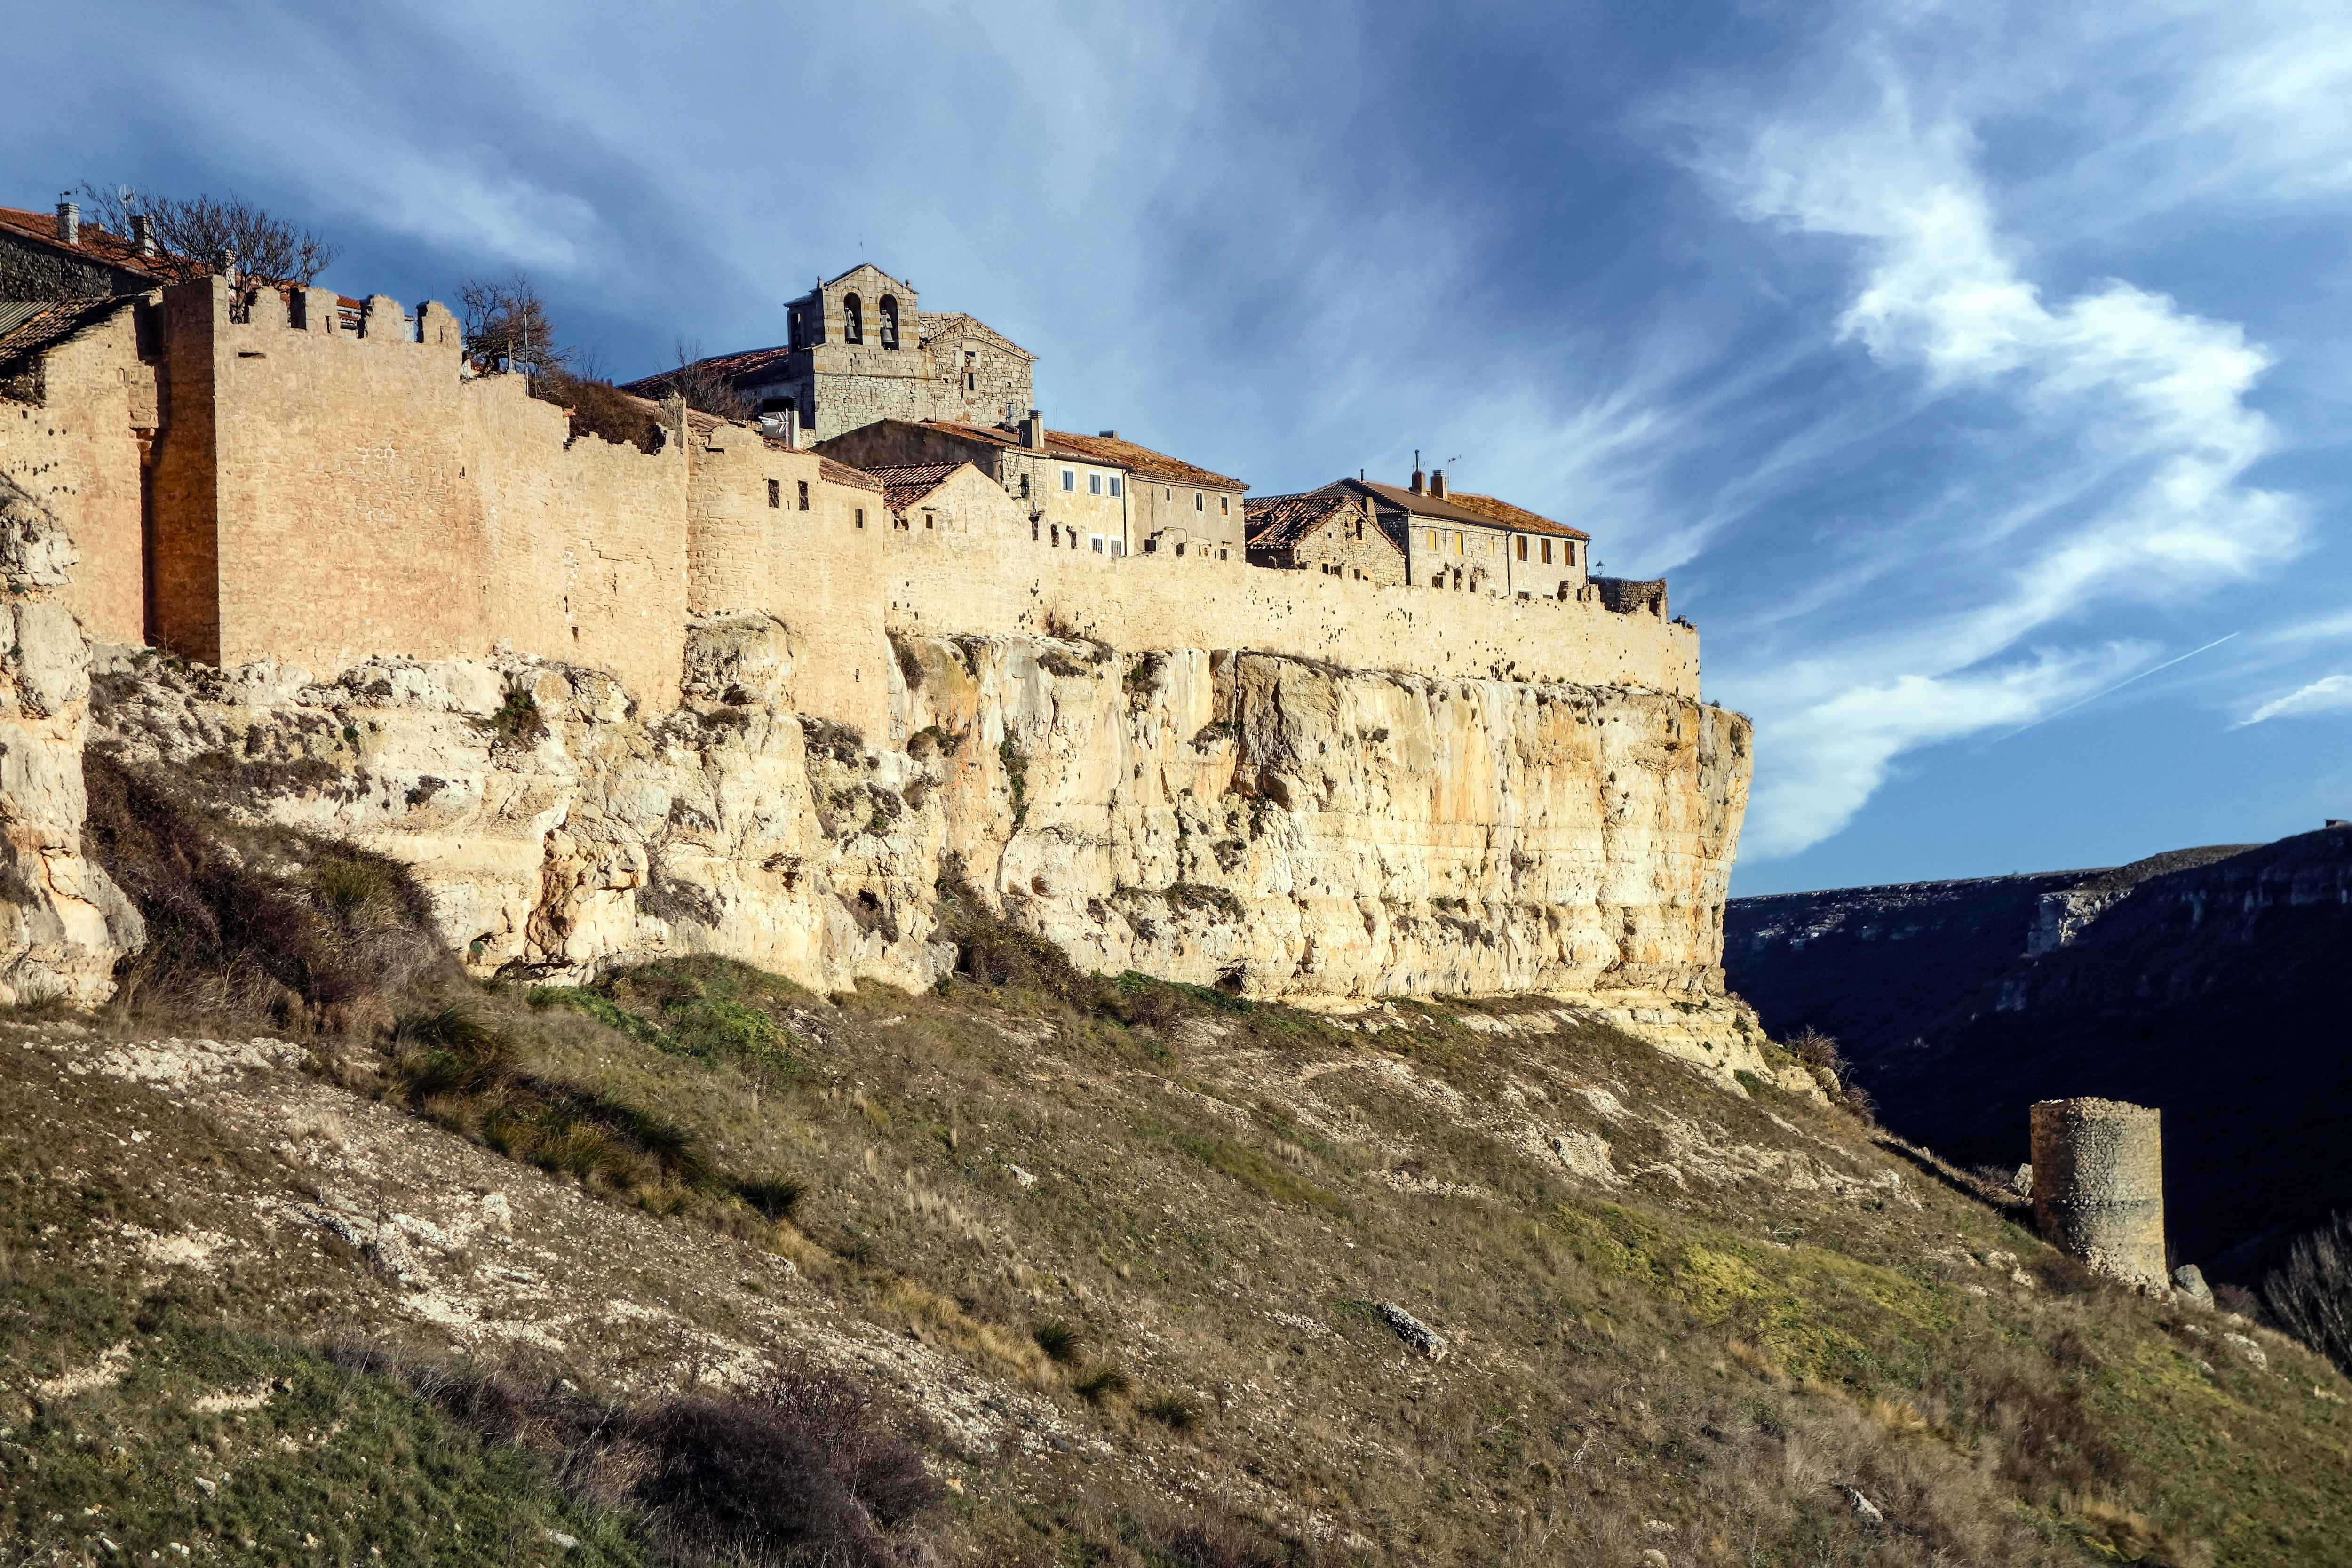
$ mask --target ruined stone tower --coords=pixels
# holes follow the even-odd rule
[[[2159,1111],[2125,1102],[2086,1098],[2036,1102],[2030,1110],[2033,1204],[2044,1238],[2101,1273],[2129,1283],[2163,1289],[2166,1279]]]

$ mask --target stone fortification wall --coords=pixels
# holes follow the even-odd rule
[[[2030,1113],[2034,1208],[2043,1237],[2099,1272],[2127,1282],[2163,1289],[2167,1280],[2159,1111],[2115,1100],[2084,1098],[2036,1102]]]
[[[159,423],[156,374],[138,354],[138,312],[150,307],[127,300],[41,357],[22,401],[0,399],[0,473],[52,517],[69,521],[73,544],[80,558],[56,596],[94,637],[121,643],[143,641],[144,608],[142,529],[142,447]]]
[[[1638,687],[1695,699],[1699,691],[1696,631],[1649,613],[1618,614],[1593,601],[1504,598],[1330,578],[1315,573],[1203,570],[1190,557],[1136,554],[1116,559],[1029,540],[1025,512],[1009,536],[974,531],[956,551],[901,552],[893,560],[887,608],[892,627],[929,632],[1050,634],[1094,638],[1121,648],[1247,649],[1318,660],[1350,669],[1414,671],[1440,677],[1505,678]]]
[[[216,279],[164,290],[169,379],[156,492],[157,641],[190,657],[230,667],[266,658],[332,673],[377,652],[428,657],[488,654],[496,644],[606,668],[649,701],[674,701],[685,608],[686,454],[676,444],[652,456],[591,437],[570,441],[564,411],[530,397],[520,377],[465,377],[457,321],[429,303],[412,323],[388,298],[371,299],[360,334],[339,330],[332,292],[310,289],[295,306],[265,290],[241,321],[226,280]]]
[[[882,491],[811,453],[784,447],[741,426],[720,425],[690,437],[692,473],[688,521],[689,609],[699,617],[743,614],[779,616],[811,652],[792,661],[782,689],[783,704],[798,712],[852,726],[863,735],[880,738],[890,726],[893,661],[885,629],[887,543],[892,526]],[[724,690],[698,694],[725,701]]]

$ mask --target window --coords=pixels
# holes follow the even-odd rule
[[[1163,500],[1172,500],[1172,487],[1163,487]]]
[[[1076,473],[1074,469],[1066,468],[1060,470],[1061,489],[1065,491],[1076,491]]]
[[[1108,554],[1115,558],[1122,557],[1125,553],[1125,542],[1122,539],[1115,537],[1108,540]]]
[[[1221,513],[1230,517],[1230,503],[1231,498],[1227,496],[1221,496]]]
[[[1089,546],[1092,553],[1106,554],[1106,545],[1104,536],[1095,535],[1089,535]]]
[[[1439,543],[1437,531],[1431,529],[1424,531],[1424,547],[1433,552],[1438,551]]]
[[[845,296],[844,301],[844,342],[855,344],[863,342],[863,309],[859,295],[852,293]]]
[[[782,487],[780,480],[771,479],[766,481],[767,490],[767,504],[772,509],[781,509]]]
[[[1553,552],[1552,542],[1549,540],[1541,541],[1540,551],[1540,556],[1541,563],[1548,565],[1552,563],[1553,558]]]
[[[1053,524],[1052,529],[1051,545],[1056,549],[1061,545],[1061,530],[1058,524]]]
[[[864,508],[856,508],[855,511],[855,524],[856,528],[861,530],[866,527],[866,513]]]
[[[1218,560],[1224,561],[1228,559],[1228,551],[1224,548],[1221,547],[1218,552]]]
[[[1021,497],[1025,499],[1031,496],[1031,475],[1024,472],[1020,475],[1019,487],[1019,493]]]
[[[976,374],[968,369],[964,374],[963,380],[964,389],[968,391],[976,390]]]
[[[1196,513],[1204,511],[1204,497],[1201,491],[1195,491],[1195,508]]]
[[[926,508],[922,513],[926,531],[933,531],[935,527],[935,511]]]
[[[878,301],[878,318],[880,346],[886,350],[897,350],[899,346],[898,305],[894,296],[885,295]]]
[[[797,483],[797,510],[805,511],[810,510],[809,481],[800,479]]]
[[[1118,498],[1122,496],[1122,477],[1115,474],[1108,477],[1108,493],[1111,497]]]
[[[1524,536],[1517,536],[1516,542],[1516,557],[1518,561],[1525,562],[1528,558],[1528,539]]]
[[[1465,551],[1465,536],[1462,531],[1453,531],[1451,540],[1452,552],[1457,556],[1463,554]]]
[[[1098,473],[1090,472],[1087,477],[1089,493],[1098,495],[1103,494],[1103,476]]]
[[[1040,534],[1040,524],[1033,518],[1032,524],[1032,534],[1033,542],[1038,541]]]
[[[1183,555],[1185,552],[1185,545],[1181,542],[1178,542],[1174,548],[1174,553],[1180,557]]]

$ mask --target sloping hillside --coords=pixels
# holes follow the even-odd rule
[[[2336,1131],[2335,1110],[2352,1089],[2352,1062],[2340,1048],[2339,956],[2352,939],[2352,833],[2339,828],[2263,845],[2177,852],[2112,871],[1738,900],[1727,910],[1727,977],[1777,1035],[1811,1026],[1838,1037],[1889,1125],[1965,1164],[2024,1160],[2027,1107],[2037,1099],[2092,1093],[2158,1106],[2165,1112],[2168,1220],[2180,1257],[2250,1283],[2294,1235],[2352,1203],[2352,1154]]]
[[[1829,1103],[1720,1079],[1549,1004],[1390,1003],[1328,1018],[1140,979],[1088,979],[949,891],[963,967],[939,993],[817,995],[716,959],[623,971],[588,990],[485,988],[425,967],[386,994],[396,1026],[278,1038],[142,1028],[139,1016],[17,1018],[0,1040],[9,1330],[0,1340],[0,1563],[160,1553],[214,1561],[1268,1563],[2318,1563],[2352,1559],[2346,1383],[2276,1335],[2095,1286],[1961,1186]],[[329,847],[246,842],[243,867],[315,923],[314,968],[394,951],[409,920],[394,874]]]

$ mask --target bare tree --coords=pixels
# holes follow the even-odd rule
[[[535,378],[563,374],[574,358],[573,351],[559,343],[556,327],[534,285],[519,272],[505,279],[468,279],[458,289],[459,312],[466,353],[480,372],[518,372]]]
[[[182,199],[121,185],[105,191],[86,183],[78,193],[91,205],[90,220],[98,226],[126,241],[132,232],[134,217],[145,217],[152,224],[156,269],[173,282],[206,277],[232,262],[243,280],[257,286],[308,286],[334,260],[339,249],[324,238],[233,194],[223,199],[202,195]]]
[[[2336,1215],[2327,1226],[2300,1237],[2293,1244],[2286,1265],[2270,1274],[2263,1283],[2263,1297],[2273,1316],[2289,1332],[2348,1372],[2352,1372],[2352,1213]]]
[[[699,342],[690,344],[680,339],[675,343],[676,368],[664,378],[670,393],[683,396],[689,408],[726,419],[741,420],[751,418],[751,405],[731,382],[703,361]]]

